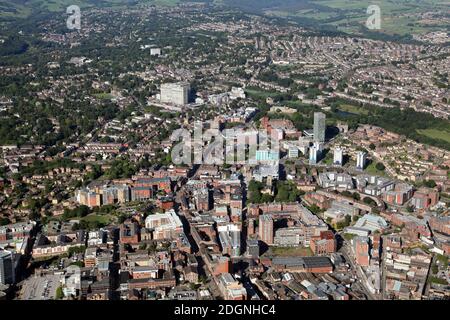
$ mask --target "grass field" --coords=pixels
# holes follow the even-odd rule
[[[355,114],[366,115],[369,113],[368,110],[353,105],[347,104],[340,104],[338,108],[341,111],[347,112]]]
[[[95,97],[99,99],[105,100],[109,100],[115,97],[109,93],[97,93],[99,94],[94,94],[94,98]]]
[[[91,222],[96,221],[102,224],[104,224],[106,225],[110,223],[112,219],[113,218],[109,215],[105,215],[89,214],[81,219],[87,222]]]
[[[274,247],[270,249],[270,253],[274,255],[281,256],[312,256],[313,254],[310,248],[300,247]]]
[[[422,135],[426,136],[433,139],[438,139],[450,142],[450,131],[448,130],[428,129],[423,129],[421,130],[417,130],[418,133]]]
[[[246,88],[245,91],[250,97],[259,98],[263,98],[272,97],[277,94],[279,93],[275,92],[267,91],[260,89],[250,88]]]
[[[372,175],[383,176],[387,175],[386,174],[385,171],[381,171],[376,168],[376,162],[372,162],[366,167],[365,172]]]

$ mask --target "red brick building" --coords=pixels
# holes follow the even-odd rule
[[[370,250],[369,242],[369,238],[367,237],[356,237],[353,239],[354,245],[355,259],[357,263],[361,266],[368,266],[370,265],[370,261],[369,248]]]
[[[328,230],[329,231],[321,231],[319,237],[315,237],[311,239],[310,246],[311,250],[317,255],[333,253],[336,251],[336,240],[332,231]]]
[[[140,241],[140,230],[139,225],[135,222],[129,222],[129,221],[120,225],[120,243],[125,244],[138,244]]]

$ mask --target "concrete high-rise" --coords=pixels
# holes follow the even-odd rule
[[[324,113],[320,112],[315,112],[314,115],[314,128],[313,126],[314,140],[316,142],[323,142],[325,141],[326,123],[326,116]]]
[[[273,224],[274,224],[272,216],[267,214],[265,214],[260,216],[259,221],[259,236],[262,241],[269,245],[273,244],[274,236],[274,231]]]
[[[0,285],[12,284],[15,282],[14,261],[13,253],[9,251],[0,251]]]
[[[357,163],[356,168],[362,170],[364,169],[366,162],[366,153],[362,151],[359,151],[357,154]]]
[[[309,164],[313,165],[317,164],[317,163],[319,159],[319,150],[318,146],[314,145],[309,150]]]
[[[333,158],[333,164],[336,165],[342,166],[343,164],[343,150],[341,148],[337,147],[334,151]]]
[[[160,101],[164,103],[172,103],[178,105],[184,105],[188,103],[190,87],[189,83],[180,82],[178,83],[169,83],[161,84]]]

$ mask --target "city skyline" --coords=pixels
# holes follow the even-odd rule
[[[0,304],[14,303],[15,309],[30,300],[86,305],[95,300],[114,301],[108,312],[122,304],[127,312],[135,311],[131,301],[145,301],[152,310],[163,310],[165,317],[263,316],[292,317],[287,300],[298,310],[319,299],[334,316],[346,311],[334,309],[348,301],[375,301],[384,307],[388,300],[450,300],[450,37],[450,7],[436,0],[401,1],[293,0],[234,1],[130,0],[78,1],[0,0]]]

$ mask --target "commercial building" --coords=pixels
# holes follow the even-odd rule
[[[383,195],[383,200],[389,204],[396,205],[402,205],[408,201],[411,198],[413,193],[413,189],[411,185],[405,184],[401,183],[403,184],[396,184],[394,189],[392,190],[386,191]]]
[[[421,188],[415,192],[411,202],[412,204],[415,208],[420,210],[430,208],[428,207],[433,206],[438,202],[439,198],[439,194],[438,191],[434,189],[425,188]]]
[[[5,251],[1,250],[0,253],[0,285],[6,285],[13,284],[15,281],[15,272],[14,253],[9,251]]]
[[[336,250],[337,245],[335,237],[332,231],[330,230],[326,230],[328,231],[321,231],[319,237],[313,237],[310,241],[310,247],[314,254],[317,255],[334,253]]]
[[[275,245],[284,247],[289,246],[297,246],[301,245],[303,241],[301,240],[305,238],[304,230],[300,227],[289,227],[285,228],[281,228],[275,231],[274,243]]]
[[[196,207],[197,210],[202,211],[207,211],[211,210],[213,205],[212,200],[211,191],[207,188],[201,188],[194,191],[194,195]]]
[[[378,215],[366,214],[357,221],[353,226],[345,228],[346,233],[354,234],[360,236],[367,236],[377,231],[381,232],[386,229],[388,225],[385,219]]]
[[[254,258],[258,258],[260,253],[259,247],[259,243],[257,239],[248,239],[247,242],[247,255]]]
[[[145,201],[153,198],[153,191],[151,187],[145,186],[135,186],[137,187],[132,187],[131,190],[130,195],[131,193],[131,201]]]
[[[267,214],[265,214],[259,217],[259,239],[269,245],[273,244],[274,242],[274,222],[272,216]]]
[[[349,174],[345,173],[329,172],[324,172],[319,174],[318,179],[318,184],[323,188],[331,188],[349,190],[354,189],[354,183],[352,178]]]
[[[138,244],[140,241],[140,230],[139,225],[135,222],[134,222],[127,221],[120,225],[120,243],[125,244]]]
[[[145,201],[154,198],[157,191],[162,190],[169,193],[171,190],[171,179],[168,177],[157,178],[149,177],[133,177],[134,181],[129,184],[131,185],[123,184],[114,184],[101,186],[97,186],[92,188],[82,188],[76,191],[76,199],[78,203],[91,207],[106,205],[117,203],[123,203],[131,201]]]
[[[326,115],[323,113],[319,112],[315,112],[314,115],[314,125],[313,129],[314,133],[314,141],[317,142],[322,142],[322,144],[325,140],[326,126]]]
[[[13,241],[22,240],[30,236],[35,226],[36,226],[36,222],[32,221],[27,222],[20,222],[13,224],[5,225],[0,227],[0,242],[6,242]]]
[[[153,230],[153,239],[169,239],[177,237],[179,233],[183,232],[183,226],[181,220],[173,209],[166,213],[158,214],[152,214],[147,216],[145,220],[145,228]]]
[[[329,258],[327,257],[311,256],[313,257],[285,257],[277,256],[272,259],[271,264],[274,269],[278,271],[297,272],[323,273],[329,273],[333,271],[333,266]]]
[[[366,159],[367,155],[366,153],[362,151],[358,151],[357,156],[357,161],[356,168],[360,170],[363,170],[366,164]]]
[[[369,244],[369,238],[367,237],[359,236],[352,239],[355,257],[356,263],[360,265],[361,266],[368,266],[370,265]]]
[[[333,159],[333,165],[342,166],[343,164],[343,150],[339,147],[334,150]]]
[[[270,184],[269,181],[277,180],[279,177],[280,170],[280,166],[278,161],[277,161],[272,164],[265,164],[259,165],[255,167],[252,173],[253,178],[257,181],[261,182],[265,179],[267,180],[267,184],[271,185]]]
[[[331,203],[331,207],[324,212],[324,217],[325,219],[330,218],[334,224],[335,223],[344,220],[347,215],[351,217],[355,216],[355,215],[359,214],[360,209],[347,202],[333,200]]]
[[[315,145],[311,147],[309,151],[309,164],[311,165],[316,165],[319,159],[319,153],[320,155],[319,148]]]
[[[388,178],[362,174],[355,178],[357,190],[369,195],[377,197],[381,196],[384,193],[388,191],[393,190],[395,185],[394,181],[393,181]]]
[[[230,273],[224,273],[217,277],[217,281],[218,287],[222,294],[225,300],[246,300],[247,297],[247,293],[244,287],[237,281],[234,278]]]
[[[86,188],[84,188],[79,190],[76,193],[76,198],[78,203],[91,207],[101,206],[101,194],[97,193]]]
[[[204,261],[206,266],[211,274],[215,276],[225,273],[231,272],[230,271],[232,267],[231,259],[229,257],[223,256],[220,254],[208,252],[206,248],[200,248],[201,255]]]
[[[32,253],[33,258],[38,258],[55,256],[65,254],[72,248],[85,246],[87,233],[84,231],[80,230],[71,235],[67,234],[58,234],[54,236],[47,236],[41,233],[37,235],[36,239],[33,246]]]
[[[232,257],[239,257],[241,253],[241,246],[240,244],[241,232],[237,230],[227,230],[225,231],[219,231],[219,239],[222,249],[222,253],[228,255]]]
[[[184,105],[188,103],[190,87],[188,83],[179,82],[181,83],[169,83],[161,84],[160,99],[162,103],[170,103],[180,105]]]

